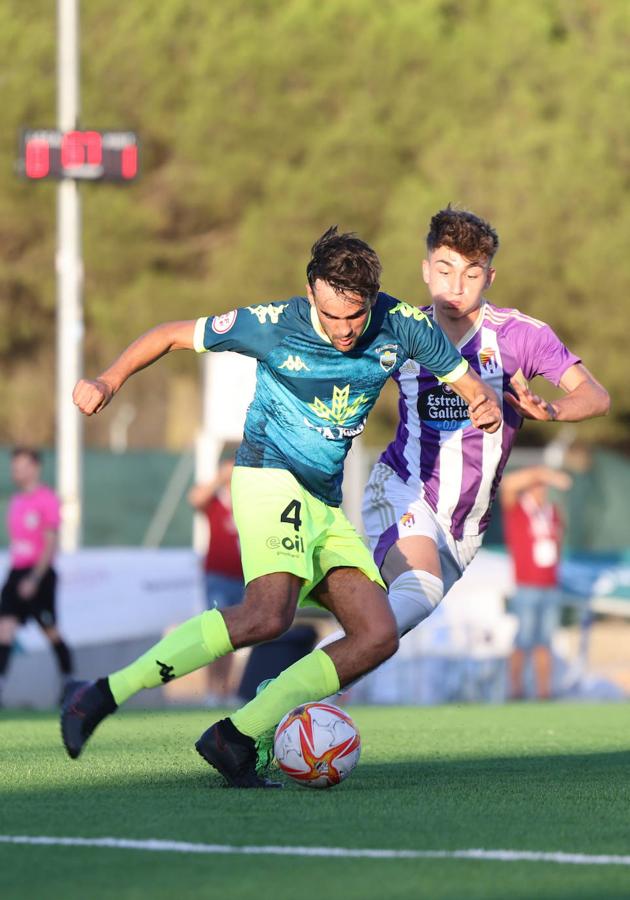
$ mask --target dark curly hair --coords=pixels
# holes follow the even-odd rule
[[[449,204],[445,209],[441,210],[432,217],[428,234],[426,239],[427,247],[430,252],[441,246],[448,246],[468,259],[475,260],[481,258],[492,259],[499,247],[499,238],[493,227],[486,221],[469,211],[456,209]]]
[[[311,250],[311,257],[306,270],[308,282],[312,290],[317,279],[325,281],[338,293],[356,293],[367,302],[371,302],[375,299],[380,287],[381,263],[376,253],[369,245],[352,233],[339,234],[336,226],[332,226],[316,241]]]

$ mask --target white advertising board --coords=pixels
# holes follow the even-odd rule
[[[60,554],[56,567],[59,578],[57,604],[59,626],[70,645],[75,647],[112,642],[158,634],[202,611],[204,607],[200,564],[196,554],[188,549],[111,548],[107,549],[85,549],[72,554]],[[17,634],[20,645],[26,650],[42,647],[45,642],[37,626],[31,623]],[[7,553],[0,555],[0,570],[4,579],[8,564]]]

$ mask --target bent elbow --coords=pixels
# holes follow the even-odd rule
[[[611,406],[611,401],[609,393],[605,390],[602,390],[602,395],[599,415],[604,416],[609,414]]]

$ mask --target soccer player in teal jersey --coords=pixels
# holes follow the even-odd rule
[[[235,787],[266,787],[272,784],[256,773],[256,739],[274,725],[288,708],[331,695],[390,656],[398,646],[396,627],[379,572],[366,546],[340,510],[343,463],[353,438],[360,433],[386,379],[408,359],[414,358],[466,400],[474,426],[493,433],[502,422],[497,396],[469,367],[435,323],[417,309],[379,292],[381,268],[375,252],[356,236],[328,230],[313,247],[307,271],[307,297],[295,297],[285,302],[253,305],[196,321],[165,323],[140,336],[98,379],[79,381],[73,400],[87,416],[101,411],[130,376],[174,349],[233,350],[258,359],[255,397],[249,410],[232,480],[233,508],[241,543],[246,591],[242,604],[228,609],[207,611],[179,626],[138,660],[98,682],[74,683],[62,710],[62,736],[69,755],[75,759],[98,723],[133,694],[190,672],[236,649],[279,637],[291,624],[298,603],[318,603],[334,613],[346,633],[340,640],[310,654],[288,668],[260,694],[232,716],[212,725],[195,744],[200,754]]]

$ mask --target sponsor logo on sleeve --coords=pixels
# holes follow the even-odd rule
[[[416,321],[426,321],[429,327],[433,327],[431,320],[420,308],[411,305],[403,301],[399,301],[389,312],[390,316],[399,313],[405,318],[412,318]]]
[[[272,324],[278,324],[279,318],[289,304],[267,304],[247,307],[251,314],[256,316],[262,326],[268,322]]]
[[[212,318],[211,327],[214,332],[218,334],[224,334],[230,330],[233,326],[237,316],[237,310],[233,310],[226,313],[215,316]]]

